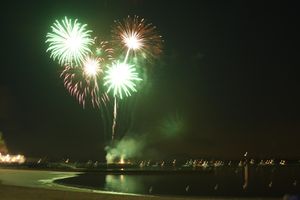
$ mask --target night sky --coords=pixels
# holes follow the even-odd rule
[[[0,16],[1,25],[0,104],[0,129],[11,153],[22,153],[26,156],[37,157],[84,159],[104,159],[104,147],[109,143],[101,117],[101,112],[90,105],[83,109],[64,87],[63,82],[59,75],[62,68],[50,58],[47,52],[46,35],[54,21],[65,16],[76,18],[93,30],[95,35],[102,35],[109,40],[111,27],[116,19],[120,20],[130,15],[137,15],[154,24],[164,39],[163,52],[160,58],[149,64],[151,69],[146,83],[140,91],[129,99],[121,121],[124,130],[119,137],[134,137],[145,145],[144,154],[154,158],[198,158],[202,156],[225,158],[239,158],[247,151],[249,155],[259,158],[268,157],[280,157],[295,158],[300,156],[299,143],[300,139],[299,48],[299,7],[292,1],[193,1],[100,0],[96,1],[34,1],[30,2],[16,1],[2,2]]]

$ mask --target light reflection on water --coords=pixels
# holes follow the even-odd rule
[[[128,193],[137,193],[138,191],[142,191],[142,185],[139,179],[135,178],[131,176],[122,175],[111,175],[111,174],[105,176],[105,184],[104,189],[107,191],[123,192]]]
[[[298,183],[300,179],[300,166],[267,167],[246,166],[242,167],[220,167],[208,172],[179,172],[173,173],[129,172],[120,172],[107,174],[102,172],[96,173],[88,173],[72,178],[59,181],[64,184],[74,185],[82,187],[86,187],[101,190],[126,193],[141,194],[166,195],[197,196],[239,196],[252,197],[256,196],[271,197],[283,197],[284,194],[299,194],[300,186]]]

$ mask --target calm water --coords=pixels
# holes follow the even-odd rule
[[[281,197],[285,194],[300,194],[300,166],[252,166],[248,168],[248,181],[245,180],[245,167],[221,167],[208,171],[196,171],[170,173],[164,172],[159,173],[155,172],[126,172],[122,173],[102,172],[86,173],[76,177],[61,180],[57,181],[62,184],[70,185],[80,187],[109,191],[139,194],[166,195],[195,196],[209,196],[262,197]]]

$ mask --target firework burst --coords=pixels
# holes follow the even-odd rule
[[[61,74],[62,79],[63,78],[65,86],[72,96],[76,97],[77,100],[78,98],[79,103],[83,105],[85,108],[85,104],[88,98],[90,99],[94,107],[95,106],[99,106],[101,100],[100,96],[99,87],[95,77],[91,79],[84,77],[83,79],[83,74],[85,74],[84,69],[84,68],[79,67],[75,67],[68,65],[67,64]]]
[[[77,19],[73,20],[66,17],[60,21],[56,20],[52,27],[51,25],[52,32],[49,32],[46,36],[46,43],[49,43],[49,46],[47,50],[51,52],[51,56],[54,60],[58,60],[59,64],[63,66],[67,64],[68,65],[79,65],[83,62],[85,57],[90,53],[90,47],[93,43],[93,40],[90,35],[92,31],[86,29],[86,24],[77,23]]]
[[[142,79],[138,77],[138,73],[136,71],[136,67],[135,69],[133,65],[131,65],[117,61],[117,62],[113,63],[113,65],[109,67],[108,68],[104,77],[105,83],[104,81],[104,86],[108,85],[107,93],[108,93],[112,90],[113,90],[113,94],[116,98],[116,95],[122,99],[124,95],[126,96],[130,96],[132,92],[136,92],[136,83],[137,81],[141,81]]]
[[[66,17],[60,21],[56,20],[51,27],[51,32],[47,33],[46,38],[46,42],[49,46],[46,51],[50,53],[50,57],[64,67],[61,74],[65,86],[72,96],[76,97],[79,102],[84,107],[89,100],[94,107],[99,107],[102,112],[102,116],[104,116],[102,108],[107,109],[106,101],[109,100],[108,95],[111,91],[114,100],[113,105],[112,139],[114,139],[117,119],[117,99],[130,96],[132,92],[136,92],[137,83],[142,80],[139,75],[139,73],[145,74],[146,70],[142,70],[139,66],[145,61],[139,61],[139,57],[147,60],[158,57],[162,50],[162,41],[161,36],[156,32],[156,27],[137,16],[131,17],[129,16],[122,21],[116,21],[112,33],[112,44],[114,48],[109,47],[108,42],[98,41],[98,38],[92,39],[90,35],[92,31],[87,29],[87,25],[78,23],[77,19],[73,20]],[[130,57],[133,52],[134,57]],[[118,61],[122,58],[122,62]],[[138,66],[138,73],[136,68]]]
[[[136,68],[132,65],[127,64],[124,62],[121,63],[118,61],[109,66],[105,73],[104,80],[104,86],[108,86],[107,92],[108,94],[111,90],[113,91],[114,101],[113,115],[112,134],[112,140],[114,140],[115,135],[115,131],[117,116],[117,98],[118,96],[121,100],[122,99],[124,94],[126,97],[131,95],[131,92],[136,92],[136,82],[141,81],[142,79],[138,77],[138,73],[136,72]]]
[[[121,22],[119,21],[115,21],[115,26],[113,27],[112,34],[113,41],[117,46],[121,46],[121,49],[126,49],[127,52],[125,58],[125,63],[131,50],[136,53],[140,53],[144,58],[152,58],[157,56],[161,53],[162,49],[162,40],[160,35],[156,32],[156,27],[151,24],[146,23],[144,19],[137,16],[131,17],[129,16]]]
[[[101,72],[102,74],[102,67],[101,69],[99,61],[97,58],[89,57],[88,57],[84,60],[83,65],[83,69],[84,73],[87,78],[92,78],[90,77],[96,78]]]
[[[77,66],[67,65],[66,64],[64,69],[61,74],[62,79],[63,78],[65,86],[73,97],[74,95],[79,102],[84,107],[89,99],[94,107],[99,107],[101,102],[105,103],[108,99],[108,97],[104,90],[101,86],[103,85],[102,81],[102,77],[106,66],[110,63],[113,57],[113,50],[109,47],[107,42],[103,41],[97,42],[99,39],[95,38],[93,43],[98,44],[93,47],[89,56],[86,56],[81,65]]]

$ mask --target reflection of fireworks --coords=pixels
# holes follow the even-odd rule
[[[143,186],[143,184],[140,179],[137,178],[133,176],[127,175],[112,174],[109,174],[105,175],[105,183],[104,188],[108,191],[112,191],[126,193],[137,193],[137,191],[143,191],[142,184]]]
[[[65,87],[67,88],[71,95],[75,96],[82,105],[85,106],[85,103],[88,99],[92,101],[93,106],[99,106],[101,102],[105,102],[108,98],[105,92],[99,86],[100,79],[103,74],[104,67],[107,62],[112,59],[112,50],[107,46],[107,42],[100,42],[93,52],[91,56],[86,56],[82,63],[82,65],[78,66],[66,65],[65,68],[61,74],[61,77],[63,77]]]
[[[125,62],[126,62],[130,49],[136,52],[140,52],[144,57],[151,56],[149,57],[154,57],[160,54],[161,52],[162,43],[161,36],[156,33],[156,27],[151,24],[147,24],[144,19],[142,19],[137,16],[132,17],[128,16],[123,22],[116,21],[116,24],[112,32],[113,34],[113,40],[117,46],[122,45],[122,47],[127,49],[127,53],[125,58]]]
[[[59,64],[63,65],[67,64],[71,65],[74,63],[78,65],[83,61],[85,56],[90,52],[89,46],[93,44],[93,40],[90,37],[91,30],[86,30],[86,24],[82,25],[78,23],[76,18],[74,21],[65,17],[65,19],[60,21],[56,20],[52,27],[51,25],[52,32],[47,34],[47,38],[46,43],[49,43],[49,48],[46,50],[51,52],[51,56],[54,60],[58,60]]]
[[[113,94],[115,97],[118,96],[122,99],[123,98],[123,94],[125,94],[125,96],[130,96],[132,90],[132,92],[136,92],[136,86],[135,82],[137,81],[141,81],[142,79],[138,77],[138,72],[137,74],[136,70],[133,65],[131,65],[124,63],[117,62],[112,65],[112,66],[108,67],[108,69],[104,78],[105,82],[104,85],[108,85],[108,89],[107,92],[109,92],[113,89]]]

